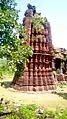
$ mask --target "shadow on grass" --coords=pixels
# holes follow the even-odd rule
[[[58,92],[54,91],[56,92],[53,91],[52,93],[58,95],[64,99],[67,100],[67,93],[62,92]]]
[[[12,88],[12,81],[2,81],[4,82],[0,82],[0,85],[5,88],[10,88],[8,87]]]

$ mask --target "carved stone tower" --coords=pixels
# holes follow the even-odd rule
[[[33,8],[28,8],[28,11],[26,11],[24,21],[24,23],[27,29],[28,35],[28,42],[31,47],[32,47],[33,51],[33,57],[28,59],[30,60],[29,61],[26,66],[24,71],[24,75],[17,81],[15,83],[15,88],[20,89],[18,90],[29,91],[37,91],[52,90],[56,88],[54,76],[53,78],[52,67],[53,50],[51,35],[51,31],[50,24],[49,22],[46,22],[45,26],[44,24],[44,30],[40,31],[37,30],[33,28],[32,24],[31,24],[30,20],[32,13],[33,15],[37,12],[36,11],[34,6],[30,6]]]

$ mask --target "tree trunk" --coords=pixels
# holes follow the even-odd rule
[[[17,67],[17,71],[15,72],[14,77],[12,83],[14,86],[15,84],[23,75],[24,65],[21,64],[17,64],[16,67]]]

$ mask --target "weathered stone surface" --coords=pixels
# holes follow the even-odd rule
[[[32,58],[30,58],[28,63],[27,66],[27,72],[25,69],[24,74],[22,79],[21,77],[21,82],[19,78],[18,81],[15,82],[15,88],[20,89],[18,90],[29,91],[39,91],[48,90],[52,90],[56,88],[55,86],[55,82],[53,77],[52,74],[52,61],[53,55],[52,57],[53,53],[52,55],[53,49],[51,35],[50,24],[51,23],[47,22],[44,28],[44,30],[40,31],[38,31],[32,27],[30,20],[30,14],[29,16],[30,12],[31,12],[29,8],[29,13],[28,15],[28,10],[27,12],[25,16],[26,16],[24,20],[24,23],[27,29],[28,35],[28,42],[29,44],[32,48],[34,53]]]

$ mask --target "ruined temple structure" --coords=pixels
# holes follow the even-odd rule
[[[64,48],[55,48],[54,46],[54,53],[53,62],[54,66],[53,64],[53,70],[55,70],[56,74],[56,76],[58,83],[61,82],[67,82],[67,50]]]
[[[35,6],[30,6],[32,5],[28,4],[28,9],[25,13],[25,16],[23,21],[25,26],[26,26],[28,35],[28,42],[30,46],[31,46],[33,50],[33,54],[32,58],[29,58],[29,62],[27,63],[25,67],[23,76],[19,78],[19,80],[15,82],[14,88],[19,89],[17,90],[30,91],[37,91],[52,90],[56,89],[56,84],[54,76],[53,78],[52,67],[53,52],[53,48],[51,36],[51,32],[50,23],[48,22],[46,22],[44,26],[44,30],[40,31],[37,30],[33,28],[33,27],[30,20],[31,16],[32,15],[36,14],[36,10]]]

